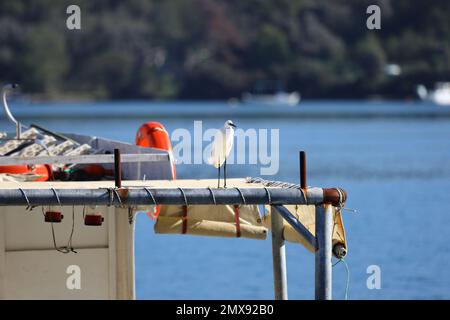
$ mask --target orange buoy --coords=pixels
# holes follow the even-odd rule
[[[136,145],[143,147],[148,147],[160,149],[167,151],[171,154],[172,150],[172,145],[168,133],[162,124],[158,122],[147,122],[141,126],[138,130],[136,137]],[[176,169],[175,164],[172,159],[172,179],[176,179]]]
[[[51,179],[52,175],[52,169],[51,165],[43,164],[39,164],[35,165],[4,165],[0,166],[0,173],[20,174],[32,173],[38,175],[40,176],[33,181],[47,181]]]
[[[176,178],[176,168],[175,163],[172,156],[172,147],[169,135],[165,128],[161,123],[152,121],[143,124],[138,130],[136,137],[136,145],[143,147],[148,147],[165,150],[169,152],[170,157],[172,164],[172,179],[175,180]],[[157,217],[160,211],[161,206],[157,204],[156,209],[154,214],[147,213],[151,217]]]

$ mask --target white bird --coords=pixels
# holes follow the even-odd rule
[[[214,138],[211,149],[211,154],[209,159],[209,163],[218,169],[218,189],[220,186],[220,169],[223,164],[224,168],[224,188],[226,188],[226,160],[230,153],[233,148],[234,136],[234,129],[236,126],[231,120],[227,120],[224,125],[222,129],[218,130]]]

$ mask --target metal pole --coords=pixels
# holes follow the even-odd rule
[[[300,185],[302,190],[306,191],[307,185],[306,165],[306,155],[305,151],[300,151],[299,157],[300,169]]]
[[[325,204],[323,205],[316,205],[316,212],[315,216],[316,220],[315,226],[316,240],[317,245],[315,255],[315,300],[332,300],[332,239],[333,219],[332,204]]]
[[[16,126],[16,139],[21,139],[21,125],[19,121]]]
[[[273,205],[272,208],[274,209],[272,212],[276,210],[294,229],[301,236],[314,248],[316,247],[316,239],[312,233],[299,221],[297,219],[291,212],[282,205]]]
[[[121,157],[120,150],[116,148],[115,150],[114,148],[114,170],[115,184],[116,188],[120,188],[122,187],[121,170]]]
[[[185,205],[185,199],[179,188],[150,188],[136,187],[127,189],[123,184],[119,194],[121,198],[119,203],[116,193],[111,193],[111,188],[93,188],[89,189],[73,188],[69,189],[55,188],[62,206],[77,205],[143,205],[154,204],[153,199],[160,205]],[[246,204],[306,204],[300,189],[270,188],[270,200],[264,188],[242,188],[238,190],[234,188],[221,189],[195,188],[182,188],[189,204],[196,205],[202,204],[233,205],[243,204],[243,198]],[[27,198],[31,206],[46,205],[59,205],[52,189],[0,189],[0,206],[28,205]],[[316,188],[308,190],[308,204],[320,204],[324,202],[324,194],[323,189]]]
[[[115,158],[113,154],[93,154],[91,155],[80,155],[58,156],[42,156],[30,157],[14,156],[0,157],[0,165],[22,165],[47,164],[64,164],[71,163],[84,164],[97,163],[95,164],[104,163],[113,163]],[[165,162],[169,161],[169,154],[121,154],[121,163],[140,162]]]
[[[283,219],[280,215],[275,209],[271,208],[271,222],[272,244],[273,268],[275,300],[288,300],[287,283],[286,259],[285,250],[285,242],[283,238]]]

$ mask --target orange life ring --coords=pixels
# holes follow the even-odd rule
[[[138,130],[136,137],[136,145],[143,147],[148,147],[160,149],[168,151],[171,158],[172,166],[172,179],[175,180],[176,178],[176,168],[175,163],[172,157],[172,147],[168,132],[161,123],[152,121],[143,124]],[[157,217],[159,214],[161,206],[157,205],[155,210],[154,217]],[[147,214],[151,217],[151,214]]]
[[[0,166],[0,173],[18,174],[33,173],[40,176],[33,181],[49,181],[52,177],[52,169],[51,165],[43,164],[38,164],[36,165],[4,165]]]

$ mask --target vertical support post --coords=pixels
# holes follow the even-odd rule
[[[285,242],[283,238],[283,219],[280,215],[275,209],[271,207],[271,222],[272,244],[273,266],[274,286],[275,300],[288,300],[287,283],[286,261],[285,248]]]
[[[322,205],[317,205],[316,208],[315,218],[316,218],[315,224],[316,244],[317,246],[315,254],[315,300],[332,300],[332,240],[333,218],[332,204],[324,204]]]
[[[7,233],[6,220],[7,214],[9,207],[0,207],[0,233],[5,236],[0,237],[0,300],[7,299],[7,292],[5,291],[6,285],[6,279],[7,281],[6,272],[6,231]]]
[[[306,155],[305,151],[300,151],[299,156],[300,174],[300,183],[301,189],[306,190],[307,186],[306,164]]]
[[[17,121],[16,128],[16,139],[19,139],[17,140],[21,139],[21,124],[18,122]]]
[[[121,159],[120,150],[118,149],[114,149],[114,168],[115,184],[116,188],[121,188]]]
[[[116,299],[121,300],[130,300],[135,299],[135,280],[134,257],[135,257],[134,250],[134,229],[135,225],[134,220],[130,223],[130,214],[133,215],[133,209],[129,208],[115,207],[113,211],[115,222],[115,255],[116,259],[115,264],[116,272],[115,276],[116,282]]]

